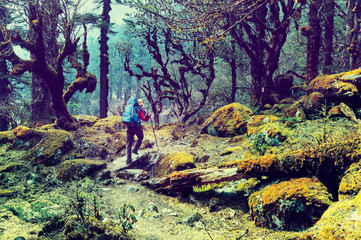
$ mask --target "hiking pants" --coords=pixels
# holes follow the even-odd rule
[[[142,143],[143,138],[144,138],[142,126],[128,126],[127,128],[127,132],[126,149],[127,161],[128,163],[131,162],[131,157],[132,149],[131,149],[134,142],[134,135],[136,135],[138,139],[134,148],[133,151],[136,152],[138,151]]]

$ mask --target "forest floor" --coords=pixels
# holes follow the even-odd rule
[[[129,232],[137,239],[142,240],[208,240],[223,239],[227,240],[250,239],[295,239],[302,233],[274,231],[256,226],[250,215],[246,196],[238,194],[230,194],[225,190],[212,195],[194,193],[186,197],[174,194],[170,195],[156,192],[136,182],[125,180],[120,180],[117,185],[102,186],[104,199],[108,206],[107,214],[109,218],[114,218],[114,208],[125,203],[131,203],[136,209],[135,214],[138,220]],[[188,152],[194,155],[197,166],[214,165],[224,162],[243,158],[252,147],[253,140],[249,138],[245,134],[234,138],[221,138],[200,133],[200,129],[186,133],[180,140],[171,139],[160,130],[155,132],[160,151],[164,153],[180,151]],[[268,148],[267,152],[279,153],[298,149],[319,144],[320,141],[330,141],[336,138],[347,138],[355,135],[359,128],[357,124],[345,118],[330,120],[321,119],[296,123],[287,139],[282,145]],[[37,235],[44,223],[32,223],[27,216],[17,217],[9,210],[9,203],[20,205],[24,208],[25,199],[15,199],[0,203],[0,239],[12,240],[19,236],[23,236],[26,240],[37,239]],[[14,161],[26,152],[7,152],[5,147],[0,147],[0,157],[1,163]],[[37,191],[29,191],[28,195],[33,194],[32,198],[37,199],[41,198],[43,194],[49,196],[49,192]],[[243,146],[240,150],[228,155],[222,155],[226,148]],[[148,139],[154,141],[154,134],[149,129],[145,132]],[[152,151],[156,148],[154,144]],[[14,180],[19,176],[14,176]]]

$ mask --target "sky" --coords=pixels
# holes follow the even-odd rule
[[[113,0],[113,4],[111,5],[111,9],[112,8],[110,13],[111,23],[114,23],[120,25],[124,24],[123,18],[125,18],[127,14],[132,13],[132,9],[126,6],[123,6],[119,4],[115,4]],[[93,2],[93,0],[87,0],[87,1],[84,5],[80,10],[80,12],[85,12],[89,11],[93,13],[96,6]],[[25,59],[29,59],[29,52],[22,49],[18,46],[14,46],[14,51],[21,57]],[[98,38],[100,34],[100,30],[98,29],[93,29],[88,32],[89,37]],[[95,13],[96,13],[100,14],[102,10],[100,7]]]

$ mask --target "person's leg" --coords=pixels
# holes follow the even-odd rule
[[[132,159],[131,158],[131,150],[134,140],[134,132],[132,127],[127,127],[127,131],[126,148],[126,154],[127,158],[126,162],[127,164],[131,163]]]
[[[144,138],[143,131],[142,127],[140,126],[139,126],[135,128],[135,132],[134,132],[138,139],[135,146],[133,150],[133,153],[137,154],[139,153],[137,153],[141,146],[143,138]]]

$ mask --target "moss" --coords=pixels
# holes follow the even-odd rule
[[[68,132],[63,130],[58,130],[50,129],[45,132],[45,136],[41,140],[31,151],[30,156],[37,162],[46,165],[55,165],[59,163],[63,155],[73,147],[73,139],[72,135]]]
[[[98,171],[102,169],[106,168],[106,163],[101,161],[95,161],[87,159],[77,159],[75,160],[70,160],[64,161],[61,165],[59,170],[57,173],[57,178],[63,181],[67,181],[72,180],[78,177],[81,178],[91,175],[95,174]]]
[[[125,128],[126,126],[123,124],[120,116],[112,116],[107,118],[101,119],[94,124],[94,128],[96,128],[110,134],[116,133],[118,131]]]
[[[0,145],[3,144],[9,143],[13,141],[15,138],[15,136],[13,132],[11,131],[3,131],[5,132],[0,132]]]
[[[195,165],[193,161],[193,155],[190,154],[185,152],[176,152],[172,154],[167,154],[161,159],[157,161],[154,167],[155,171],[155,177],[163,177],[169,174],[174,171],[179,171],[195,167]]]
[[[246,128],[247,122],[253,113],[250,109],[243,105],[239,103],[233,103],[219,109],[214,113],[204,122],[203,126],[210,134],[210,129],[214,129],[216,134],[220,136],[232,136],[240,134],[246,132]]]
[[[323,213],[331,203],[331,194],[328,193],[326,187],[315,178],[302,178],[298,179],[293,179],[276,184],[271,185],[259,191],[252,194],[249,198],[249,206],[251,210],[251,214],[255,221],[256,225],[266,227],[277,230],[286,230],[297,231],[306,229],[315,223],[316,219],[320,218]]]
[[[24,169],[28,168],[23,164],[19,163],[10,163],[10,164],[3,166],[0,167],[0,173],[5,172],[11,172],[23,169]]]
[[[361,234],[360,230],[361,226],[361,195],[360,193],[356,196],[350,196],[332,204],[324,213],[319,221],[315,225],[313,228],[301,235],[300,239],[311,239],[318,240],[333,239],[338,240],[345,239],[361,239]]]
[[[15,197],[16,195],[16,193],[14,191],[6,189],[0,189],[0,197]]]
[[[239,152],[243,150],[244,150],[244,148],[240,146],[235,146],[237,147],[233,147],[225,149],[222,153],[221,151],[220,157],[221,156],[229,155],[235,152]]]
[[[359,193],[361,188],[361,180],[360,182],[361,176],[361,162],[356,162],[358,163],[353,163],[346,172],[344,177],[342,179],[339,188],[339,199],[342,199],[351,195]]]
[[[86,115],[75,115],[77,116],[73,116],[80,125],[81,126],[86,126],[91,127],[95,125],[95,123],[99,121],[99,117]]]

